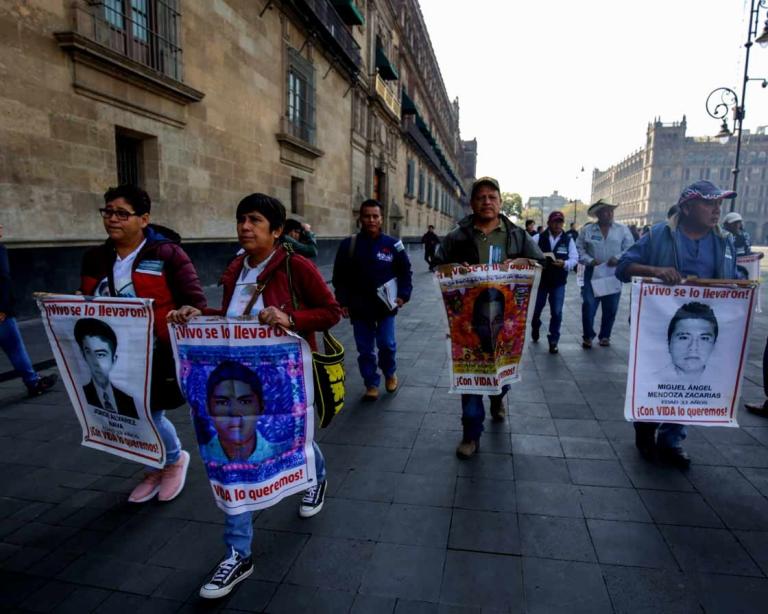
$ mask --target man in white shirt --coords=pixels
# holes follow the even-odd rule
[[[550,353],[554,354],[558,353],[558,345],[568,272],[578,265],[578,252],[571,234],[562,232],[565,220],[563,213],[559,211],[552,211],[549,216],[546,230],[534,236],[533,240],[548,258],[547,266],[543,270],[536,299],[532,321],[532,340],[538,343],[541,324],[541,314],[548,299],[550,310],[550,319],[548,339]]]
[[[621,295],[621,284],[615,283],[615,268],[622,254],[634,244],[634,238],[627,226],[614,221],[614,209],[618,206],[605,202],[601,199],[588,208],[588,215],[597,218],[597,222],[586,224],[579,235],[577,242],[580,262],[586,266],[582,291],[583,302],[582,307],[583,342],[581,346],[585,349],[591,349],[593,340],[596,335],[593,326],[598,306],[602,306],[601,324],[598,337],[600,346],[610,346],[610,338]],[[603,285],[608,286],[615,284],[614,288],[596,294],[592,283],[592,279],[603,280]]]

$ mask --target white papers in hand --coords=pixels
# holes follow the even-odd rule
[[[391,311],[398,307],[396,300],[397,299],[398,287],[396,278],[392,278],[384,284],[377,288],[377,295]]]
[[[600,297],[615,294],[621,291],[622,283],[615,275],[616,268],[604,263],[594,267],[591,281],[593,292],[595,297]]]

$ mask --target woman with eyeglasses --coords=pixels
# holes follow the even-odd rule
[[[143,503],[157,496],[159,501],[170,501],[179,495],[184,486],[190,457],[182,448],[173,423],[166,416],[166,411],[183,405],[185,401],[177,383],[174,360],[166,320],[169,312],[183,305],[192,305],[201,309],[205,308],[206,300],[196,271],[191,261],[179,244],[180,238],[174,231],[150,223],[151,200],[145,191],[135,186],[123,185],[109,189],[104,196],[105,206],[99,210],[108,238],[103,244],[86,252],[82,262],[80,292],[84,295],[153,298],[155,344],[153,354],[150,405],[152,417],[166,448],[166,464],[162,471],[148,467],[142,480],[133,490],[127,500],[132,503]]]

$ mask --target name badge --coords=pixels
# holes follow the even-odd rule
[[[158,276],[162,275],[164,263],[162,260],[143,260],[137,265],[136,270],[137,273],[141,273]]]
[[[377,259],[381,261],[388,262],[392,262],[393,260],[393,254],[389,253],[382,252],[378,252],[376,255]]]

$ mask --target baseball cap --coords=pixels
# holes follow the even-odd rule
[[[735,198],[737,194],[735,191],[721,189],[712,182],[705,180],[700,180],[688,186],[682,191],[677,204],[680,205],[692,200],[707,200],[728,199]]]
[[[555,220],[565,221],[565,219],[564,214],[560,211],[553,211],[549,214],[548,218],[548,222],[557,221]]]
[[[498,181],[494,178],[488,176],[484,176],[475,180],[472,185],[471,191],[470,198],[473,198],[477,189],[482,185],[486,185],[490,186],[500,193],[500,189]]]
[[[736,222],[743,221],[742,216],[737,212],[729,212],[723,219],[723,223],[732,223]]]

